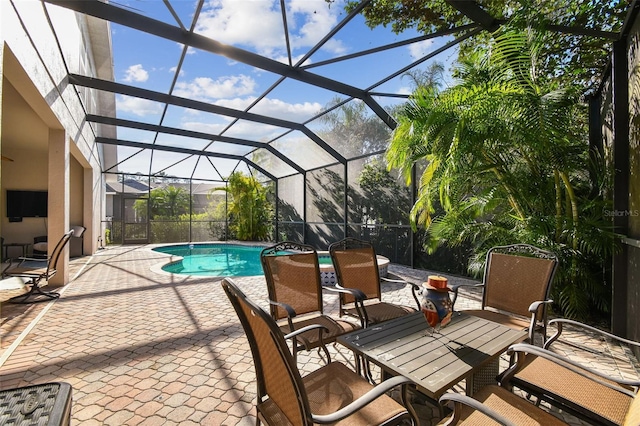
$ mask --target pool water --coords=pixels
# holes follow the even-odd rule
[[[154,248],[154,251],[183,257],[181,261],[173,262],[163,266],[162,270],[170,273],[201,276],[249,276],[264,275],[260,261],[260,253],[264,247],[229,244],[186,244],[184,245],[176,245]]]

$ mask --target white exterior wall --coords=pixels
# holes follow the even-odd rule
[[[3,156],[10,153],[16,158],[11,162],[1,161],[0,168],[2,172],[1,188],[0,233],[6,242],[31,241],[34,227],[39,225],[34,218],[24,218],[23,223],[9,223],[6,216],[5,189],[38,189],[16,187],[25,184],[22,174],[29,175],[29,158],[38,158],[36,154],[31,156],[24,154],[32,150],[44,153],[43,165],[34,167],[35,176],[39,174],[49,181],[43,184],[52,194],[52,188],[63,184],[70,193],[69,201],[49,199],[48,229],[50,241],[58,241],[60,230],[81,224],[87,228],[84,237],[84,254],[92,254],[97,248],[98,237],[102,235],[101,222],[105,207],[103,178],[101,172],[105,154],[102,146],[95,144],[94,137],[103,135],[104,129],[84,122],[85,113],[115,116],[115,100],[113,94],[100,94],[93,90],[80,88],[77,93],[74,87],[67,84],[67,72],[113,80],[113,72],[109,24],[97,19],[80,15],[66,9],[34,0],[2,0],[0,4],[0,50],[2,85],[0,96],[10,91],[5,86],[8,82],[33,111],[34,128],[46,127],[50,131],[62,131],[70,144],[67,161],[51,161],[51,139],[37,142],[43,147],[30,146],[31,141],[26,138],[18,143],[15,139],[28,132],[30,128],[15,129],[7,119],[11,105],[7,100],[0,111],[0,132]],[[107,155],[111,159],[110,147],[106,147]],[[81,177],[82,183],[69,181]],[[69,223],[69,209],[72,219],[75,223]],[[68,168],[76,171],[70,174]]]

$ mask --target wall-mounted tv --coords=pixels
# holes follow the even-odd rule
[[[11,218],[34,217],[47,217],[48,194],[47,191],[6,190],[6,197],[7,217]]]

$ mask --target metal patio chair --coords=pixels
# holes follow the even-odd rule
[[[440,405],[453,404],[453,413],[438,424],[443,426],[464,425],[476,426],[481,425],[526,426],[554,426],[559,425],[566,426],[567,424],[556,417],[516,395],[501,387],[494,385],[490,385],[482,388],[471,397],[456,393],[446,393],[439,399]]]
[[[417,293],[420,289],[418,285],[401,280],[396,280],[380,277],[375,249],[369,242],[353,238],[347,238],[330,244],[329,251],[335,269],[337,280],[337,287],[356,289],[360,290],[366,297],[362,305],[349,293],[340,294],[340,315],[347,315],[360,319],[362,326],[364,327],[406,315],[420,309]],[[390,303],[382,301],[381,281],[411,286],[412,294],[417,308]]]
[[[635,426],[640,425],[640,398],[637,391],[640,386],[640,378],[622,379],[614,376],[604,369],[596,369],[564,356],[551,350],[552,344],[558,341],[566,325],[581,332],[602,339],[591,343],[593,348],[571,344],[572,352],[579,350],[590,352],[595,359],[606,360],[620,369],[621,363],[633,358],[632,354],[626,360],[620,355],[634,347],[637,353],[640,349],[640,343],[622,338],[579,322],[562,318],[550,320],[549,326],[557,326],[557,332],[545,342],[543,348],[526,344],[513,345],[508,352],[512,357],[512,365],[498,377],[501,384],[509,389],[516,387],[535,397],[538,403],[544,401],[596,425],[623,425],[626,419],[635,418],[636,423],[628,423]],[[614,343],[624,350],[619,354],[606,351],[608,342]]]
[[[317,324],[323,327],[298,335],[293,341],[293,354],[295,358],[299,349],[310,350],[316,348],[324,348],[326,357],[331,358],[323,343],[331,343],[339,336],[359,328],[357,324],[329,316],[324,314],[321,279],[317,252],[312,246],[285,241],[263,249],[260,256],[267,284],[271,316],[278,324],[283,333],[289,333],[312,324]]]
[[[534,333],[537,329],[542,330],[542,340],[546,339],[547,317],[547,305],[553,302],[549,297],[551,286],[558,264],[557,256],[553,253],[527,244],[516,244],[512,245],[492,247],[487,253],[483,284],[469,285],[465,284],[453,286],[454,294],[453,300],[454,306],[461,286],[483,287],[482,306],[481,310],[464,310],[465,313],[477,316],[503,324],[515,329],[528,330],[529,334],[528,342],[534,343]]]
[[[253,356],[257,385],[257,423],[262,422],[268,425],[301,425],[328,424],[349,426],[412,423],[412,418],[407,409],[386,394],[391,389],[408,384],[410,380],[400,376],[390,379],[375,387],[340,362],[330,362],[304,377],[300,373],[285,340],[306,331],[304,329],[322,327],[314,325],[284,336],[279,326],[266,312],[246,297],[230,278],[224,278],[222,286],[235,310],[245,331]],[[401,394],[406,397],[406,388]]]
[[[7,302],[14,303],[31,303],[55,299],[60,296],[58,292],[52,291],[44,291],[40,286],[41,281],[50,279],[57,273],[57,264],[64,249],[68,243],[74,231],[70,230],[62,236],[54,248],[49,257],[23,257],[12,259],[2,272],[2,277],[15,277],[28,279],[26,285],[31,287],[27,293],[10,298]]]

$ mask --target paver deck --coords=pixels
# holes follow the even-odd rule
[[[255,425],[255,378],[250,350],[241,326],[219,283],[220,279],[183,276],[157,272],[157,264],[168,262],[168,256],[151,250],[149,246],[108,247],[89,257],[71,259],[72,281],[61,290],[62,296],[57,301],[27,305],[1,304],[0,389],[4,389],[53,381],[65,381],[73,386],[72,424],[80,425]],[[263,276],[234,279],[251,298],[266,308],[266,285]],[[412,305],[411,292],[394,285],[384,287],[383,300]],[[304,375],[321,365],[321,358],[315,352],[299,354],[299,366]],[[424,281],[429,272],[391,265],[391,272],[417,282]],[[479,306],[479,293],[464,293],[455,307],[462,309]],[[638,374],[633,365],[602,366],[613,374],[634,377]],[[424,404],[419,411],[424,424],[428,425],[437,418],[438,409]],[[350,352],[338,346],[331,346],[335,358],[353,364]],[[333,294],[326,294],[325,304],[327,312],[337,312],[337,300]],[[575,334],[575,339],[594,345],[602,352],[603,346],[586,336]],[[25,290],[0,290],[0,302]],[[575,425],[583,423],[550,409]],[[596,363],[599,359],[595,355],[586,362]],[[450,280],[465,279],[451,276]]]

